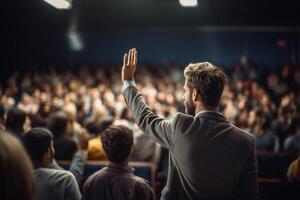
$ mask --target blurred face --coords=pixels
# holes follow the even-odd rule
[[[184,90],[184,94],[183,98],[185,109],[186,114],[192,115],[196,115],[195,114],[196,107],[192,97],[192,89],[190,89],[187,85],[187,80],[185,80],[185,83],[183,88]]]
[[[31,128],[31,121],[29,117],[27,115],[25,121],[23,125],[24,132],[29,131]]]
[[[250,111],[248,118],[248,126],[250,126],[254,125],[256,117],[255,111]]]
[[[30,97],[28,95],[24,95],[22,101],[24,102],[22,103],[26,105],[30,103]]]

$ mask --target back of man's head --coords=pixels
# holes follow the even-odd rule
[[[116,126],[112,125],[104,131],[101,137],[103,147],[108,157],[109,161],[119,164],[120,164],[127,160],[130,155],[133,144],[133,134],[131,130],[125,126],[121,125]]]
[[[45,154],[51,146],[51,141],[53,140],[53,136],[51,132],[47,129],[45,128],[38,127],[32,129],[25,133],[22,139],[23,139],[23,143],[35,167],[39,167],[43,162],[43,158]]]
[[[87,128],[88,132],[96,135],[101,135],[104,131],[106,129],[113,124],[113,119],[109,118],[105,118],[98,120],[94,122],[89,123],[87,124]]]
[[[47,126],[49,130],[53,133],[55,138],[58,138],[62,136],[66,131],[68,124],[68,119],[66,115],[62,112],[55,112],[57,113],[53,113],[50,117]]]
[[[9,110],[7,114],[6,124],[5,125],[7,130],[12,132],[16,134],[20,134],[22,133],[24,128],[23,128],[26,118],[26,113],[21,110],[16,108],[12,108],[14,109]]]
[[[187,86],[191,89],[195,89],[200,96],[202,101],[204,105],[208,106],[212,106],[215,107],[219,105],[220,99],[222,95],[225,83],[226,77],[225,73],[219,68],[208,62],[202,62],[200,63],[194,63],[190,64],[185,68],[184,73],[187,82]]]

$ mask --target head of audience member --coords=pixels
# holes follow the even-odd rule
[[[56,112],[51,115],[48,122],[48,128],[53,134],[55,139],[62,137],[66,134],[68,129],[69,123],[67,116],[62,112]]]
[[[29,94],[25,93],[24,95],[23,93],[22,100],[22,104],[25,106],[29,105],[31,102],[31,96]]]
[[[76,131],[75,126],[75,125],[77,122],[77,108],[75,104],[73,103],[69,103],[65,105],[63,110],[68,120],[68,125],[67,130],[66,132],[71,135]]]
[[[124,119],[130,121],[134,118],[133,117],[131,113],[127,107],[125,107],[124,109],[123,107],[121,114],[120,115],[120,119]]]
[[[63,111],[64,109],[64,112],[66,115],[68,119],[71,123],[76,122],[77,118],[77,108],[75,104],[73,103],[69,103],[65,105]]]
[[[286,106],[281,106],[278,111],[278,120],[283,123],[288,124],[290,124],[295,114],[295,110],[296,111],[294,107],[289,105],[284,105]]]
[[[289,132],[292,134],[300,134],[300,116],[297,116],[292,119]]]
[[[185,78],[184,91],[185,93],[183,97],[186,110],[186,114],[194,115],[198,112],[205,109],[213,110],[217,110],[223,91],[225,83],[226,76],[222,70],[208,62],[202,62],[200,63],[194,63],[190,64],[185,68],[184,72]]]
[[[90,122],[94,122],[102,119],[102,118],[107,116],[108,114],[108,112],[105,106],[101,105],[97,105],[99,106],[94,106],[94,108],[93,108],[91,116],[89,118],[88,117],[86,121],[88,122],[86,123]]]
[[[248,128],[249,128],[255,133],[253,134],[259,135],[264,133],[269,130],[271,126],[271,122],[270,121],[266,115],[261,108],[255,108],[249,112],[248,119]]]
[[[32,166],[30,160],[25,152],[25,151],[19,140],[12,135],[7,133],[0,133],[0,181],[0,194],[2,200],[33,200],[35,195],[34,180],[32,172]]]
[[[49,116],[51,112],[51,107],[50,103],[44,102],[42,102],[39,107],[38,113],[41,117],[45,118],[49,117]]]
[[[31,120],[31,126],[34,127],[41,127],[39,126],[46,127],[47,125],[47,121],[51,111],[51,107],[49,103],[42,102],[41,104],[40,102],[39,108],[37,114],[32,117]]]
[[[132,151],[133,141],[133,133],[130,129],[125,126],[121,125],[113,125],[111,126],[105,130],[101,136],[102,143],[104,150],[106,153],[109,161],[118,164],[122,164],[127,165],[129,157]]]
[[[108,117],[101,119],[95,122],[90,122],[92,123],[87,124],[87,130],[88,132],[97,136],[102,134],[106,128],[107,130],[107,128],[112,125],[114,120],[111,118],[106,118]]]
[[[37,127],[32,129],[25,133],[22,139],[23,139],[23,143],[26,150],[31,159],[32,162],[35,168],[46,167],[51,163],[54,157],[55,149],[54,151],[53,141],[53,137],[52,132],[45,128]]]
[[[249,112],[247,120],[248,122],[248,127],[253,127],[261,121],[258,121],[262,119],[261,118],[260,116],[262,115],[262,113],[259,109],[253,109]]]
[[[28,116],[26,116],[25,112],[22,111],[22,110],[15,108],[14,108],[9,111],[8,110],[5,126],[7,131],[8,131],[14,134],[19,137],[23,134],[28,125],[26,124],[30,123],[27,121],[29,120]]]

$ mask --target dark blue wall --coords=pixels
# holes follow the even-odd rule
[[[184,65],[190,62],[201,61],[207,60],[227,67],[238,61],[241,55],[245,54],[255,62],[271,67],[275,67],[281,64],[298,61],[299,55],[298,51],[300,34],[296,32],[288,31],[206,31],[193,29],[195,30],[151,30],[129,31],[106,31],[98,33],[84,33],[80,35],[84,48],[80,51],[75,51],[71,49],[67,35],[50,35],[26,36],[16,37],[7,41],[7,48],[1,50],[6,66],[19,64],[41,66],[53,64],[72,64],[105,62],[110,61],[117,63],[121,63],[123,53],[131,47],[136,47],[139,52],[139,60],[142,62],[163,62],[161,63],[175,62]],[[282,40],[286,42],[285,47],[278,47],[278,40]]]

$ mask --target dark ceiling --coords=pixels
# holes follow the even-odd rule
[[[184,8],[179,5],[178,0],[73,0],[73,9],[68,11],[58,10],[45,3],[43,0],[3,0],[1,3],[1,26],[4,33],[12,34],[59,33],[65,33],[72,25],[82,32],[91,31],[96,31],[110,29],[154,28],[161,27],[168,28],[177,27],[214,26],[280,26],[295,27],[300,25],[300,7],[296,1],[287,0],[283,1],[275,0],[198,0],[199,4],[197,8]]]

